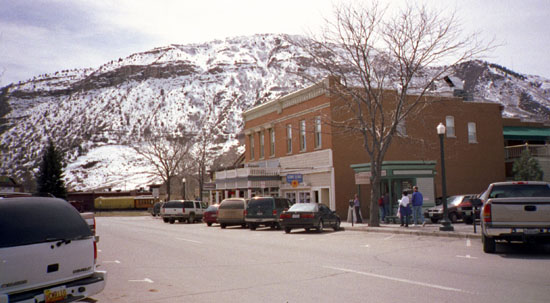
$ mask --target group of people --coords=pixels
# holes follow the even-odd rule
[[[399,202],[398,216],[400,217],[401,226],[408,227],[409,223],[409,218],[412,213],[414,225],[420,225],[424,226],[425,223],[422,211],[423,199],[422,193],[418,191],[418,187],[414,185],[413,189],[413,193],[410,199],[407,191],[403,191],[403,195]],[[380,212],[380,218],[383,222],[388,213],[389,207],[389,198],[388,194],[382,194],[378,201],[379,208]]]

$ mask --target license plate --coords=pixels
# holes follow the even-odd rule
[[[294,214],[293,213],[292,218],[300,218],[300,215],[298,214]]]
[[[67,295],[67,291],[65,286],[59,286],[61,287],[50,288],[52,289],[47,289],[44,291],[45,303],[57,302],[66,299]]]
[[[263,212],[257,212],[257,215],[263,215]]]

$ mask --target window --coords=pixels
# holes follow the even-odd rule
[[[265,154],[264,150],[265,146],[264,141],[264,131],[262,131],[259,133],[260,147],[260,159],[263,159]]]
[[[455,137],[455,128],[454,117],[452,116],[446,116],[446,129],[447,137]]]
[[[249,135],[250,147],[250,159],[253,160],[254,158],[255,150],[254,135],[252,134],[253,135]]]
[[[301,120],[300,123],[300,149],[301,151],[305,151],[306,149],[306,122],[305,120]]]
[[[407,135],[406,128],[406,124],[405,120],[402,120],[398,122],[396,129],[396,131],[399,136],[406,137]]]
[[[321,148],[322,144],[321,131],[321,119],[320,117],[316,117],[315,120],[314,139],[315,137],[315,147],[316,149]]]
[[[273,128],[269,129],[270,145],[270,156],[273,157],[275,156],[275,133]]]
[[[476,123],[472,122],[469,122],[468,125],[468,142],[471,143],[477,143],[477,136],[476,127]]]
[[[289,124],[287,126],[287,153],[292,153],[292,126],[293,125]]]

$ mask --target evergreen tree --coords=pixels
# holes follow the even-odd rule
[[[53,142],[49,139],[49,144],[44,153],[40,167],[37,176],[36,175],[37,180],[38,192],[42,194],[50,194],[56,197],[66,199],[67,192],[63,178],[62,161],[62,155],[55,147]]]
[[[543,172],[537,160],[532,157],[528,149],[525,149],[522,153],[520,158],[514,161],[513,168],[513,173],[515,181],[541,181],[543,177]]]

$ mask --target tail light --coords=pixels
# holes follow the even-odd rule
[[[301,213],[300,218],[308,219],[310,219],[314,218],[314,214],[312,213],[304,213],[306,214],[302,214]]]
[[[243,213],[244,216],[247,216],[248,213],[247,210],[244,210]]]
[[[287,219],[291,218],[291,214],[289,213],[283,213],[280,215],[280,219]]]
[[[96,264],[97,260],[97,244],[95,240],[93,241],[94,255],[94,264]]]
[[[277,215],[277,211],[275,208],[272,213],[275,217]]]
[[[484,207],[483,206],[483,210],[482,217],[484,222],[488,223],[492,222],[491,213],[491,203],[486,203]]]

